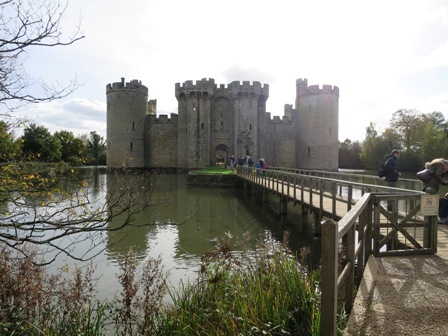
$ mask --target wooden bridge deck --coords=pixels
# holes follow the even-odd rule
[[[394,257],[390,256],[377,258],[371,255],[367,263],[348,322],[344,335],[351,336],[360,335],[371,336],[383,335],[444,336],[448,335],[448,225],[441,223],[438,227],[438,252],[433,255],[405,256]]]

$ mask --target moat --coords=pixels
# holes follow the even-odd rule
[[[185,174],[160,174],[153,176],[155,187],[153,193],[156,199],[168,200],[167,204],[148,208],[137,216],[137,222],[152,224],[144,227],[127,229],[121,232],[109,233],[106,242],[111,245],[94,260],[100,278],[98,284],[99,297],[111,298],[119,288],[117,283],[118,261],[133,247],[141,260],[150,257],[162,257],[164,269],[170,273],[168,280],[175,290],[182,283],[195,280],[201,256],[214,247],[217,241],[227,236],[231,236],[234,242],[240,242],[249,235],[248,243],[251,249],[255,249],[257,241],[267,239],[271,236],[278,241],[282,240],[285,231],[289,231],[289,245],[294,251],[307,246],[311,252],[308,258],[310,265],[316,266],[320,256],[320,240],[314,237],[312,216],[301,215],[301,209],[297,206],[290,209],[288,218],[282,218],[275,213],[276,200],[274,195],[270,207],[263,207],[244,193],[244,188],[220,188],[193,186],[188,185]],[[97,199],[106,197],[108,176],[105,169],[87,169],[83,172],[92,176],[92,188]],[[59,260],[58,266],[66,265],[70,260]]]

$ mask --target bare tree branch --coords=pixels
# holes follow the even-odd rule
[[[92,199],[92,190],[86,180],[77,180],[66,177],[62,179],[48,178],[42,176],[22,174],[16,177],[16,182],[11,182],[12,186],[23,185],[22,190],[17,189],[0,192],[3,206],[0,210],[0,242],[22,253],[27,253],[26,245],[40,246],[46,257],[45,263],[52,263],[61,253],[75,260],[84,261],[93,258],[104,250],[106,237],[105,233],[120,230],[125,227],[151,225],[151,223],[135,223],[135,215],[148,208],[155,205],[152,193],[152,184],[148,177],[142,176],[128,178],[127,174],[116,173],[107,187],[107,199]],[[82,255],[78,255],[79,249],[74,254],[74,247],[81,242],[89,242],[90,248]],[[72,186],[66,192],[60,187],[68,183]],[[4,184],[2,188],[8,187]]]
[[[31,79],[24,71],[24,63],[29,49],[33,47],[55,47],[71,45],[85,37],[80,30],[80,24],[77,25],[74,33],[68,36],[63,33],[62,20],[67,9],[68,1],[64,4],[54,0],[44,0],[39,2],[22,0],[14,1],[13,0],[0,2],[0,102],[9,112],[13,108],[10,103],[19,104],[46,102],[65,97],[71,93],[79,87],[76,76],[67,85],[53,84]],[[31,87],[38,85],[44,94],[37,95],[30,92]]]

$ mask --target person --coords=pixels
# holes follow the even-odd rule
[[[265,170],[267,169],[267,165],[264,160],[263,158],[261,159],[262,163],[262,169]]]
[[[441,223],[448,224],[448,192],[447,192],[444,197],[439,200],[439,204],[438,219],[439,223]]]
[[[387,182],[387,186],[392,187],[396,187],[396,183],[398,179],[401,174],[398,170],[397,165],[397,161],[400,155],[399,151],[394,149],[391,153],[387,156],[386,157],[384,165],[384,169],[386,172],[385,181]],[[388,211],[392,211],[392,201],[388,199],[387,206]]]
[[[235,159],[234,155],[231,155],[230,160],[230,166],[231,170],[233,170],[235,165]]]
[[[263,157],[260,161],[261,165],[262,175],[265,176],[266,172],[265,172],[267,169],[268,168],[266,163],[265,162],[264,158]]]
[[[259,159],[256,165],[257,174],[260,175],[262,175],[262,170],[263,162],[260,158],[260,161]]]
[[[423,182],[423,192],[430,194],[438,194],[439,189],[440,185],[448,185],[448,182],[443,179],[445,172],[448,172],[448,160],[441,158],[437,158],[429,162],[425,162],[425,168],[431,170],[431,178],[427,182]]]
[[[238,161],[238,165],[239,167],[243,167],[245,163],[245,158],[242,156],[241,156]]]

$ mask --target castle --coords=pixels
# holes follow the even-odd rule
[[[212,78],[175,84],[175,95],[178,101],[178,114],[156,116],[157,100],[148,100],[148,89],[138,79],[126,83],[124,78],[119,82],[106,85],[107,105],[107,167],[112,168],[120,167],[143,168],[158,168],[182,170],[196,169],[229,162],[231,154],[237,158],[247,155],[251,156],[255,162],[260,158],[264,158],[268,165],[293,168],[338,170],[338,114],[339,90],[337,86],[325,85],[321,88],[317,85],[309,86],[307,79],[297,79],[295,105],[285,104],[283,117],[272,116],[266,109],[266,102],[269,96],[269,86],[256,81],[252,83],[235,81],[227,85],[222,84],[218,86]]]

